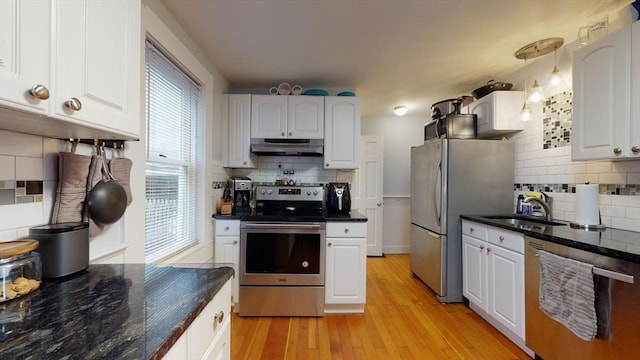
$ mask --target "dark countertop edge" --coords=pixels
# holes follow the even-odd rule
[[[521,233],[534,238],[590,252],[622,260],[630,261],[636,263],[640,263],[640,255],[637,255],[623,251],[590,244],[552,235],[514,227],[487,219],[479,215],[460,215],[460,219],[472,221],[515,232]],[[554,220],[554,221],[566,223],[568,227],[570,222]]]
[[[332,222],[336,221],[351,222],[367,222],[368,218],[358,211],[356,210],[351,210],[350,213],[342,214],[338,214],[326,213],[325,217],[325,221]],[[229,215],[213,214],[211,219],[224,220],[242,220],[242,215]]]
[[[202,299],[200,300],[198,304],[189,315],[174,331],[169,337],[158,349],[154,354],[149,357],[149,360],[155,360],[162,359],[168,352],[171,348],[186,331],[196,318],[201,314],[204,309],[211,301],[219,291],[234,275],[233,267],[223,266],[217,268],[227,268],[231,271],[227,271],[224,275],[224,281],[217,283],[215,287]],[[178,263],[175,267],[179,267]]]
[[[348,213],[344,214],[337,214],[327,213],[325,217],[327,222],[367,222],[369,219],[357,210],[352,210]]]

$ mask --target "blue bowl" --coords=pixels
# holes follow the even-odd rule
[[[324,96],[328,96],[328,92],[326,90],[322,89],[306,89],[308,90],[304,91],[303,95],[309,95]]]
[[[338,93],[337,96],[355,96],[355,93],[350,91],[345,91]]]

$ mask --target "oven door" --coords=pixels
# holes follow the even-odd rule
[[[263,222],[243,222],[241,226],[241,251],[239,285],[302,286],[324,286],[325,246],[325,223]]]

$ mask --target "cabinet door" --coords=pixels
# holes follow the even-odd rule
[[[251,94],[231,94],[229,97],[229,115],[228,158],[228,166],[235,168],[256,168],[257,157],[250,152],[251,126]]]
[[[524,259],[524,255],[493,245],[489,245],[487,249],[488,255],[488,273],[489,305],[487,311],[491,316],[517,335],[524,340]]]
[[[360,110],[359,98],[355,97],[330,96],[332,97],[325,97],[325,123],[324,152],[325,168],[336,169],[355,169],[359,167]]]
[[[140,129],[140,59],[141,53],[140,38],[141,5],[139,0],[131,0],[123,1],[61,0],[54,3],[55,26],[53,35],[56,48],[54,55],[54,74],[52,96],[50,113],[54,116],[84,124],[89,123],[95,127],[124,134],[139,135]],[[76,110],[69,106],[71,101],[75,102]]]
[[[287,96],[263,95],[252,95],[251,100],[251,137],[256,138],[274,138],[272,139],[286,138],[287,134]]]
[[[631,52],[631,27],[626,27],[585,47],[575,51],[573,55],[573,113],[572,160],[609,159],[625,157],[629,155],[630,104]]]
[[[238,281],[239,261],[240,255],[239,236],[216,236],[215,241],[214,257],[216,263],[232,263],[236,275],[230,279],[231,285],[231,297],[234,304],[238,304],[239,285]]]
[[[49,73],[50,55],[50,2],[37,0],[2,0],[0,4],[0,105],[46,114],[49,101],[43,92],[40,96],[42,99],[30,94],[29,90],[38,85],[45,88],[47,93],[51,90]]]
[[[218,292],[212,300],[202,311],[189,327],[186,332],[187,336],[187,359],[202,359],[207,357],[211,350],[215,345],[219,335],[225,330],[225,326],[230,323],[230,305],[229,301],[230,295],[230,287],[228,281]],[[227,344],[231,339],[226,339]]]
[[[325,304],[364,304],[366,301],[366,238],[327,238],[325,288]]]
[[[310,139],[322,139],[324,136],[324,97],[320,96],[288,96],[288,111],[287,138]]]
[[[231,338],[231,328],[230,321],[226,321],[220,329],[214,340],[211,345],[202,358],[204,360],[227,360],[231,359],[231,346],[230,342]]]
[[[640,22],[634,22],[632,25],[632,52],[631,56],[632,60],[632,66],[631,99],[630,141],[630,156],[635,157],[640,157]]]
[[[463,253],[463,294],[469,301],[474,303],[484,310],[487,310],[487,269],[486,264],[487,260],[486,251],[487,243],[466,235],[462,235]]]

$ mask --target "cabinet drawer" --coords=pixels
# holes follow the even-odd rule
[[[215,235],[224,235],[228,236],[235,235],[240,235],[240,220],[221,220],[215,219]]]
[[[488,237],[488,226],[478,223],[462,220],[462,233],[469,236],[473,237],[477,239],[487,241]]]
[[[489,227],[488,242],[514,251],[520,254],[524,254],[524,238],[523,234],[497,228]]]
[[[366,237],[367,222],[328,222],[326,226],[326,237]]]
[[[223,286],[212,300],[203,310],[189,327],[187,331],[187,350],[189,359],[200,359],[205,353],[214,339],[219,330],[222,329],[226,322],[230,321],[230,317],[231,303],[230,305],[231,293],[230,282],[228,282]],[[221,312],[223,314],[222,322],[217,322]]]

